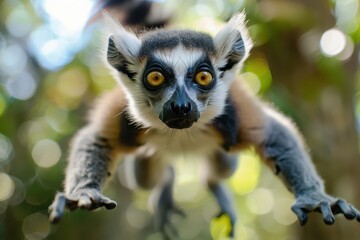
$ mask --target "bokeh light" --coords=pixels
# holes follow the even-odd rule
[[[278,198],[275,203],[274,205],[273,212],[274,219],[279,223],[283,225],[289,225],[294,223],[297,219],[295,214],[291,211],[291,207],[294,201],[294,199],[288,198]]]
[[[337,55],[342,52],[345,48],[346,44],[346,38],[344,34],[344,33],[337,29],[330,29],[323,33],[322,38],[321,36],[320,43],[321,51],[327,56],[332,57]]]
[[[259,94],[263,93],[267,91],[271,85],[272,81],[272,75],[269,66],[265,58],[259,57],[252,57],[254,58],[249,59],[246,64],[244,69],[244,73],[240,75],[244,78],[247,84],[250,88],[254,94]]]
[[[22,47],[18,44],[14,44],[9,45],[2,49],[0,49],[0,71],[10,76],[16,74],[22,73],[24,70],[26,66],[28,57],[27,57],[26,53]]]
[[[12,179],[8,174],[1,172],[0,173],[0,201],[4,201],[9,199],[12,195],[14,191],[15,187],[14,181]]]
[[[46,138],[48,135],[48,127],[44,118],[37,118],[39,119],[34,119],[31,121],[23,122],[21,126],[19,128],[17,134],[17,138],[20,143],[24,146],[34,145],[37,142],[41,140]]]
[[[13,150],[13,147],[11,142],[9,138],[1,134],[0,135],[0,165],[7,163],[10,159],[11,154]]]
[[[26,217],[23,222],[22,229],[23,232],[27,240],[39,240],[44,239],[49,235],[50,231],[50,223],[48,219],[48,217],[41,213],[35,213],[31,215]]]
[[[13,176],[11,177],[14,183],[14,190],[12,194],[11,198],[9,198],[8,203],[9,205],[14,206],[18,205],[24,201],[26,194],[26,187],[24,183],[19,179]]]
[[[233,190],[238,194],[246,194],[253,191],[257,185],[258,183],[260,172],[260,163],[258,158],[254,153],[250,152],[245,152],[240,155],[240,160],[239,165],[236,171],[230,179],[230,183]]]
[[[128,207],[125,214],[126,216],[126,218],[130,225],[135,228],[140,229],[144,228],[149,222],[151,218],[149,212],[148,212],[143,209],[136,207],[134,203],[133,203],[128,206]]]
[[[350,32],[354,31],[356,28],[356,20],[359,8],[359,1],[357,0],[336,0],[335,3],[335,14],[338,26],[347,31]]]
[[[85,25],[90,15],[90,12],[95,2],[96,1],[90,0],[80,0],[76,1],[68,0],[43,0],[43,6],[45,11],[51,19],[54,29],[59,35],[67,37],[68,36],[73,36],[80,37],[80,33]]]
[[[48,139],[44,139],[39,141],[35,144],[35,145],[32,150],[32,156],[34,161],[39,167],[48,168],[54,166],[60,160],[61,154],[61,150],[59,146],[55,141]]]
[[[117,213],[100,210],[95,213],[76,211],[64,219],[61,225],[50,227],[46,212],[54,193],[62,187],[65,164],[60,146],[68,146],[72,135],[83,126],[87,110],[96,96],[113,88],[116,84],[104,62],[104,51],[99,51],[103,46],[102,31],[103,25],[98,23],[101,13],[90,12],[94,4],[109,2],[92,0],[33,0],[29,1],[7,0],[0,2],[0,114],[0,239],[64,239],[68,237],[75,239],[136,239],[159,240],[162,236],[153,226],[153,216],[147,205],[150,192],[137,190],[133,193],[119,185],[117,176],[107,187],[105,194],[118,202]],[[347,137],[354,131],[349,131],[351,111],[354,105],[358,126],[360,130],[360,74],[352,81],[353,73],[358,65],[358,59],[350,58],[354,54],[360,56],[358,46],[360,35],[359,0],[332,0],[330,4],[313,4],[314,10],[307,5],[310,1],[283,1],[269,0],[256,3],[252,0],[151,0],[165,5],[170,18],[169,27],[193,28],[215,35],[234,12],[241,12],[245,6],[251,36],[256,44],[239,77],[252,91],[266,101],[275,102],[278,108],[294,118],[304,132],[317,163],[322,163],[321,151],[335,149],[330,139],[340,140],[349,144],[349,148],[356,137]],[[236,240],[285,239],[303,239],[300,233],[293,230],[299,225],[289,226],[297,219],[290,209],[294,199],[275,175],[263,165],[253,150],[240,155],[238,168],[233,176],[224,183],[233,195],[238,217]],[[171,159],[176,169],[176,181],[174,187],[174,202],[188,214],[185,219],[175,217],[175,225],[179,231],[180,239],[198,240],[211,239],[211,235],[223,237],[229,222],[219,222],[214,229],[209,229],[210,220],[219,212],[218,204],[198,175],[203,169],[198,159],[189,158],[185,160]],[[356,178],[352,169],[344,177],[336,170],[336,185],[330,180],[328,186],[336,195],[347,196],[356,202]],[[345,151],[343,161],[352,153],[346,147],[336,148],[338,152]],[[330,87],[334,93],[329,98],[321,98]],[[307,92],[313,99],[305,101],[300,92]],[[326,121],[335,121],[335,127],[326,129]],[[127,10],[122,9],[118,15],[120,22]],[[357,92],[353,101],[349,101],[351,91]],[[326,147],[313,148],[317,141]],[[326,177],[333,177],[326,167]],[[328,134],[334,134],[334,137],[322,138]],[[121,7],[109,10],[116,13]],[[324,27],[333,28],[323,33]],[[350,169],[350,162],[346,162],[345,167]],[[344,130],[346,136],[337,136]],[[349,224],[340,224],[342,230]],[[329,17],[320,15],[326,11]],[[326,108],[320,103],[327,101]],[[327,8],[316,9],[323,5]],[[327,231],[332,234],[337,230]],[[327,152],[326,159],[331,158]],[[321,111],[316,110],[319,104]],[[91,22],[85,22],[91,17]]]
[[[6,21],[6,26],[8,31],[12,36],[17,37],[23,37],[27,35],[32,30],[33,24],[33,19],[29,13],[23,6],[18,6],[20,7],[15,8],[9,15]]]
[[[237,229],[236,239],[239,240],[260,240],[259,237],[259,236],[253,228],[246,226],[243,225],[238,228]]]
[[[7,104],[7,102],[4,96],[2,96],[4,95],[0,93],[0,118],[1,116],[5,111]]]
[[[31,74],[27,72],[24,72],[13,76],[7,80],[6,85],[6,89],[9,95],[17,99],[22,100],[26,100],[30,98],[34,95],[35,92],[37,87],[37,83]]]
[[[28,42],[28,47],[33,56],[35,56],[41,65],[43,67],[50,70],[56,70],[60,68],[71,61],[73,56],[70,52],[74,43],[64,40],[66,39],[59,38],[54,34],[49,26],[41,26],[31,33]]]
[[[249,208],[249,210],[256,214],[261,215],[269,213],[272,209],[274,204],[274,197],[271,191],[267,189],[263,188],[257,188],[251,193],[247,196],[247,202],[246,200],[247,205]]]
[[[82,96],[86,91],[88,87],[87,79],[83,72],[79,69],[71,69],[62,73],[59,77],[57,83],[57,88],[59,92],[62,96],[64,98],[78,98]]]
[[[257,75],[251,72],[245,72],[240,75],[241,78],[245,83],[251,91],[251,92],[255,94],[259,93],[259,92],[261,88],[261,84],[259,79]]]

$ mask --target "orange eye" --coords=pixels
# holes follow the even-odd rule
[[[211,84],[213,80],[213,78],[210,72],[204,71],[197,73],[195,77],[195,82],[199,85],[205,87]]]
[[[160,85],[164,82],[165,78],[162,73],[161,73],[157,71],[152,71],[154,72],[150,72],[147,76],[146,79],[147,81],[150,85],[155,87]]]

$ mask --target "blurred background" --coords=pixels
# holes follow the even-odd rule
[[[103,27],[99,20],[102,9],[106,9],[123,23],[137,31],[165,25],[172,27],[189,27],[214,34],[234,12],[246,10],[250,33],[255,42],[255,46],[241,76],[253,92],[266,101],[272,102],[297,123],[310,147],[314,162],[325,181],[327,191],[331,194],[345,198],[360,208],[360,158],[359,154],[360,98],[359,51],[360,29],[359,0],[226,0],[159,0],[155,1],[127,0],[29,0],[1,0],[0,5],[0,239],[26,239],[30,240],[53,239],[130,239],[153,240],[162,239],[154,227],[152,214],[148,207],[147,200],[150,195],[148,191],[131,191],[122,186],[120,176],[115,176],[104,193],[118,202],[118,207],[111,211],[102,210],[91,213],[79,210],[64,216],[60,225],[50,225],[47,218],[47,209],[56,191],[62,189],[69,139],[84,124],[86,112],[95,98],[116,85],[104,66],[100,55]],[[290,208],[294,199],[279,180],[262,164],[250,149],[240,156],[240,168],[226,183],[234,195],[239,218],[236,229],[238,240],[298,240],[307,239],[348,240],[360,235],[360,225],[355,221],[348,221],[343,216],[337,217],[335,226],[326,226],[318,214],[311,214],[307,226],[301,228]],[[181,239],[222,239],[227,227],[226,219],[210,220],[218,211],[216,204],[198,178],[199,167],[197,161],[178,160],[176,164],[177,172],[175,199],[188,215],[186,219],[174,219]]]

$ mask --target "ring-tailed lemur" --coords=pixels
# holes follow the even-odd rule
[[[119,83],[118,87],[101,98],[94,109],[87,126],[80,130],[73,141],[66,176],[64,193],[57,193],[54,203],[50,207],[50,220],[57,223],[63,214],[65,208],[73,209],[78,208],[93,209],[104,206],[108,209],[115,208],[117,203],[102,195],[102,187],[105,181],[112,172],[117,158],[124,155],[134,160],[135,177],[139,185],[146,188],[162,185],[158,200],[157,216],[160,228],[166,236],[165,228],[167,224],[171,225],[170,218],[171,213],[182,213],[172,199],[172,189],[174,178],[174,171],[171,166],[172,159],[179,154],[193,155],[193,157],[206,158],[208,169],[206,179],[208,187],[215,197],[219,205],[221,214],[227,214],[230,218],[233,227],[236,219],[234,207],[231,198],[222,183],[222,179],[229,177],[237,166],[237,158],[235,154],[252,145],[265,162],[273,167],[276,173],[282,176],[297,199],[292,207],[301,224],[306,224],[308,212],[320,211],[326,224],[334,224],[334,214],[341,213],[347,218],[360,220],[360,212],[344,200],[331,197],[325,193],[323,184],[312,163],[301,136],[292,122],[274,109],[260,101],[246,90],[236,76],[244,61],[248,57],[252,44],[244,23],[244,14],[237,14],[218,32],[214,38],[207,34],[188,30],[157,30],[138,36],[126,30],[107,17],[109,24],[116,25],[113,33],[108,40],[107,59]],[[229,236],[234,235],[234,230],[230,229]]]

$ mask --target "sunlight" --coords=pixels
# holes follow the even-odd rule
[[[339,30],[335,29],[330,29],[323,34],[320,41],[320,46],[323,53],[327,56],[331,57],[335,56],[339,54],[345,49],[346,45],[346,38],[344,34],[344,33]]]
[[[95,2],[91,0],[79,0],[75,1],[69,0],[44,0],[44,9],[49,15],[52,19],[54,26],[58,27],[57,32],[60,35],[65,36],[69,36],[73,34],[78,34],[82,30],[86,23],[89,17],[92,8]]]

